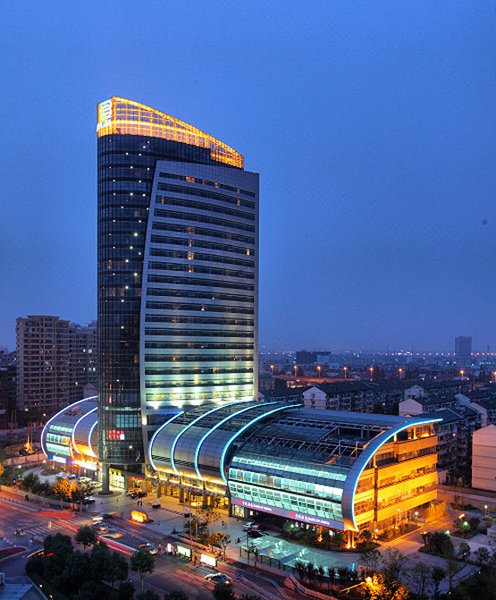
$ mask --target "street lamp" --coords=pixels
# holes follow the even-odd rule
[[[489,516],[488,515],[488,505],[486,505],[488,504],[484,505],[485,517]]]
[[[373,379],[373,375],[374,367],[370,366],[372,367],[369,367],[370,375],[370,381],[374,380]]]
[[[318,364],[317,368],[319,379],[321,375],[321,366],[319,365]]]
[[[496,384],[496,370],[495,371],[494,370],[492,374],[493,376],[493,382],[495,382]]]
[[[463,380],[465,372],[462,368],[462,370],[460,370],[460,375]]]
[[[295,363],[294,368],[295,376],[296,378],[297,374],[298,367]]]
[[[272,375],[274,375],[274,366],[275,365],[271,364],[270,367]]]
[[[403,369],[400,367],[398,370],[399,374],[399,378],[401,379],[403,375]]]
[[[346,366],[343,367],[344,373],[344,377],[346,380],[347,376],[348,367]]]

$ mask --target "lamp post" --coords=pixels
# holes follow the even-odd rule
[[[346,366],[343,367],[344,374],[344,378],[347,379],[347,375],[348,367]]]
[[[295,377],[297,377],[297,373],[298,367],[295,363],[294,368],[294,373]]]
[[[485,516],[487,519],[488,515],[488,505],[486,505],[488,504],[484,505]]]
[[[403,368],[400,367],[398,370],[399,374],[399,379],[402,379],[403,375]]]
[[[370,381],[373,381],[373,374],[374,368],[372,365],[370,368],[369,366],[370,377]]]
[[[463,380],[465,373],[465,371],[463,369],[461,370],[460,371],[460,375]]]
[[[274,364],[272,364],[270,365],[271,373],[273,376],[274,374]]]
[[[496,370],[495,371],[494,370],[492,374],[493,378],[493,382],[496,383]]]
[[[321,375],[321,366],[319,365],[318,364],[317,368],[319,379]]]

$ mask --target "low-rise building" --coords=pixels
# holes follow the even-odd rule
[[[321,409],[369,413],[373,412],[374,406],[375,392],[373,387],[368,383],[361,381],[338,381],[331,383],[324,383],[318,384],[306,389],[303,393],[303,400],[305,407],[315,409]]]
[[[472,487],[483,490],[496,492],[496,426],[491,424],[474,432],[473,436],[472,451]]]

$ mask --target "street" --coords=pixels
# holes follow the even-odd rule
[[[90,512],[72,515],[67,511],[59,511],[51,509],[40,509],[27,502],[23,505],[12,501],[2,493],[0,505],[0,535],[4,546],[15,545],[25,546],[29,549],[21,556],[3,561],[2,570],[9,576],[24,574],[24,567],[29,553],[42,546],[43,539],[49,534],[62,533],[73,536],[80,526],[92,523],[92,515],[102,511],[95,508]],[[213,584],[205,581],[204,576],[214,571],[205,566],[194,566],[178,557],[162,554],[156,557],[156,566],[154,572],[145,578],[145,586],[158,592],[162,595],[165,591],[180,590],[188,594],[191,600],[206,600],[212,598]],[[219,566],[218,570],[232,577],[233,585],[237,595],[258,593],[262,599],[295,598],[291,591],[282,588],[282,579],[254,573],[238,564],[226,563]],[[143,525],[135,524],[124,518],[115,518],[108,522],[117,530],[123,532],[123,536],[117,540],[103,537],[109,547],[129,556],[135,551],[140,543],[147,542],[164,546],[168,540],[161,534]],[[131,572],[129,577],[139,590],[139,579],[135,573]],[[15,529],[24,529],[25,535],[21,536],[15,535]],[[83,549],[74,543],[75,547]]]

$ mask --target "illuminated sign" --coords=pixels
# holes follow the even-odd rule
[[[255,502],[249,501],[239,498],[232,498],[231,503],[235,505],[240,506],[254,510],[269,513],[288,518],[289,519],[305,523],[343,530],[343,523],[340,521],[336,521],[281,508],[270,506]]]
[[[112,100],[108,100],[98,104],[98,115],[97,132],[103,127],[109,126],[111,124],[112,116]]]
[[[135,522],[141,523],[145,523],[150,521],[150,520],[147,514],[143,512],[135,510],[134,510],[132,511],[131,512],[131,520]]]
[[[176,548],[176,552],[178,555],[188,557],[186,558],[191,558],[191,551],[189,548],[179,545],[177,545]]]
[[[202,553],[200,557],[200,562],[207,565],[215,568],[217,564],[217,561],[215,557],[205,554]]]
[[[65,464],[67,463],[67,459],[64,457],[62,457],[54,455],[52,459],[54,461],[60,463]]]
[[[75,461],[76,464],[82,468],[94,471],[98,470],[97,469],[97,463],[93,462],[81,461]]]
[[[125,440],[125,432],[122,430],[109,430],[108,433],[108,439],[111,440]]]

